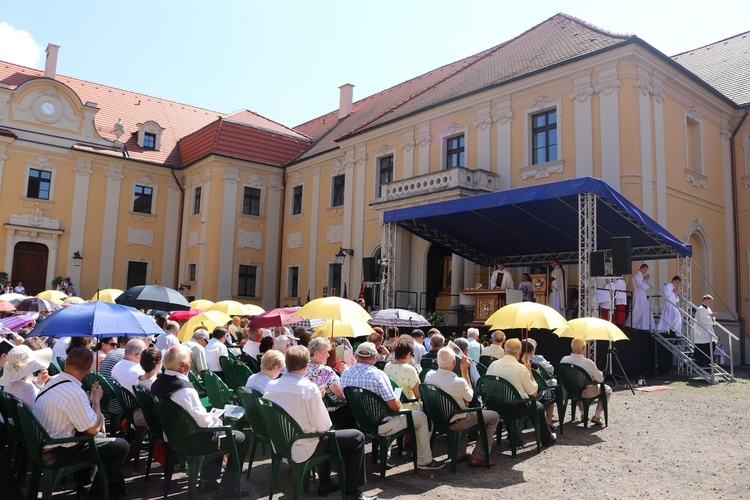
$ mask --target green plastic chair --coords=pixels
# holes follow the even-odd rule
[[[98,381],[103,391],[103,396],[101,402],[101,412],[110,423],[110,428],[119,428],[120,418],[123,414],[112,414],[109,410],[109,404],[111,400],[116,400],[116,396],[112,387],[108,380],[98,372],[90,372],[83,378],[81,383],[84,391],[89,392],[94,382]]]
[[[117,381],[113,380],[111,384],[116,398],[132,432],[134,437],[133,441],[134,451],[134,471],[138,470],[141,449],[148,430],[147,427],[142,427],[136,426],[134,414],[135,410],[139,408],[139,404],[134,395],[120,385]]]
[[[488,441],[492,437],[487,435],[481,408],[470,408],[462,409],[452,396],[436,386],[429,384],[421,383],[420,390],[425,412],[432,422],[433,430],[446,434],[448,438],[448,453],[451,459],[451,474],[456,474],[458,452],[458,448],[463,435],[475,430],[479,433],[477,437],[483,441],[485,453],[485,459],[488,470],[490,466]],[[460,414],[468,414],[477,413],[477,425],[461,430],[454,430],[450,428],[452,418]]]
[[[260,365],[259,361],[251,356],[244,352],[241,355],[240,360],[247,365],[254,374],[260,372]]]
[[[486,375],[488,368],[486,365],[479,363],[480,364],[475,364],[477,371],[480,377]]]
[[[541,452],[541,436],[540,425],[537,411],[528,412],[528,404],[536,404],[535,398],[522,398],[514,386],[508,381],[500,377],[485,375],[478,380],[476,389],[487,409],[496,411],[507,424],[511,446],[512,456],[516,456],[518,438],[520,423],[530,415],[534,426],[537,446],[537,452]],[[497,432],[497,445],[501,445],[501,432]],[[519,405],[524,405],[523,412],[519,411]]]
[[[56,359],[60,372],[63,372],[65,369],[65,358],[59,357],[56,358]]]
[[[426,370],[437,370],[438,368],[437,362],[436,358],[422,358],[420,361],[420,366],[422,367],[423,371]]]
[[[203,407],[209,410],[211,409],[211,405],[208,399],[206,389],[204,384],[202,380],[191,370],[188,373],[188,378],[198,393],[201,403]]]
[[[301,491],[309,492],[309,486],[310,472],[314,466],[332,459],[336,462],[338,472],[342,500],[346,498],[345,487],[345,474],[340,452],[334,431],[327,432],[331,453],[312,458],[299,464],[293,460],[291,451],[294,443],[300,439],[311,438],[319,438],[323,435],[316,433],[303,433],[295,420],[280,406],[263,398],[259,398],[261,414],[273,447],[272,460],[272,473],[269,500],[273,497],[278,477],[281,460],[286,459],[292,470],[292,500],[299,500]]]
[[[231,462],[228,466],[234,468],[239,479],[241,472],[241,466],[237,451],[235,440],[230,426],[210,427],[200,427],[192,416],[183,408],[169,399],[159,397],[152,395],[157,417],[161,423],[164,431],[173,453],[179,458],[179,462],[185,462],[187,466],[189,487],[188,498],[192,500],[195,496],[199,473],[206,461],[230,454]],[[224,433],[224,439],[221,447],[217,449],[217,441],[211,439],[215,433]],[[171,481],[173,470],[165,468],[167,484]],[[238,498],[240,498],[240,492],[238,487]]]
[[[50,363],[49,367],[47,369],[48,373],[50,376],[54,376],[60,374],[61,372],[57,366],[53,363]]]
[[[385,366],[387,365],[387,361],[376,361],[375,363],[375,367],[380,370],[384,370]]]
[[[226,384],[214,373],[208,370],[201,371],[201,376],[206,388],[208,400],[211,406],[215,408],[223,409],[226,404],[236,404],[235,396]]]
[[[567,394],[563,402],[563,410],[561,414],[559,423],[561,432],[563,427],[564,416],[569,400],[573,403],[571,406],[571,420],[574,421],[578,401],[582,402],[583,410],[583,419],[584,427],[588,428],[588,422],[589,406],[598,399],[601,399],[603,406],[605,421],[605,426],[608,425],[608,408],[605,385],[601,382],[599,394],[591,398],[583,398],[582,393],[586,387],[596,383],[584,369],[576,365],[567,363],[558,365],[557,374],[558,381],[565,390]]]
[[[164,433],[155,408],[154,401],[149,390],[140,386],[134,387],[135,397],[142,411],[145,419],[148,425],[147,431],[149,434],[149,446],[146,470],[145,479],[148,480],[150,473],[155,447],[157,443],[161,443],[165,451],[165,471],[170,471],[170,477],[173,466],[173,457],[170,445],[164,439]],[[167,497],[170,483],[165,473],[164,496]]]
[[[491,363],[499,359],[495,357],[487,355],[481,355],[480,357],[479,364],[486,366],[484,367],[489,367]]]
[[[221,356],[219,359],[223,372],[224,372],[225,382],[229,388],[236,391],[240,387],[242,387],[246,384],[247,380],[253,373],[247,365],[237,359]]]
[[[424,383],[426,376],[431,372],[436,370],[430,369],[424,369],[419,373],[420,383]]]
[[[25,481],[25,477],[29,456],[27,450],[27,445],[26,440],[17,418],[17,403],[21,401],[8,393],[0,390],[0,412],[4,423],[2,427],[5,431],[5,440],[8,446],[7,453],[9,454],[10,462],[13,468],[13,474],[20,479],[21,484]]]
[[[271,445],[271,442],[266,425],[261,413],[261,408],[258,402],[263,395],[258,391],[244,387],[240,387],[238,391],[241,403],[246,412],[245,414],[253,435],[253,441],[250,450],[247,477],[249,479],[253,463],[256,450],[259,443],[263,443],[265,451],[265,444]]]
[[[359,428],[364,434],[371,437],[373,441],[372,458],[374,464],[377,460],[379,447],[380,461],[380,472],[381,480],[385,479],[387,455],[392,442],[398,438],[398,456],[402,454],[402,443],[401,436],[410,435],[414,448],[412,455],[415,474],[418,470],[416,448],[416,435],[411,410],[392,411],[379,395],[362,388],[349,386],[344,388],[344,394]],[[377,428],[386,417],[395,417],[404,414],[408,422],[406,428],[392,435],[380,435]]]
[[[39,488],[39,477],[41,473],[42,496],[43,500],[51,499],[55,486],[62,478],[82,469],[87,469],[94,466],[98,467],[98,475],[102,495],[105,500],[108,498],[108,482],[106,469],[100,459],[93,436],[80,436],[57,439],[52,439],[44,428],[35,417],[30,408],[20,401],[16,399],[16,415],[26,441],[29,455],[35,465],[29,490],[29,498],[35,498]],[[87,443],[90,455],[89,459],[73,465],[51,468],[45,467],[42,458],[43,448],[53,445],[69,444]]]
[[[563,391],[561,385],[550,386],[541,371],[536,370],[532,370],[532,373],[538,386],[538,392],[539,396],[544,390],[549,390],[553,391],[555,398],[554,400],[543,402],[545,409],[555,403],[558,412],[558,416],[561,421],[564,414],[563,401]],[[560,425],[560,432],[562,435],[562,422]]]

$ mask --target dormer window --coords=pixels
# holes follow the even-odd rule
[[[160,145],[161,135],[164,129],[155,122],[150,120],[143,123],[137,123],[138,131],[138,135],[137,142],[138,146],[145,150],[153,150],[160,151]]]
[[[156,134],[150,133],[144,133],[143,149],[146,149],[155,150],[156,140]]]

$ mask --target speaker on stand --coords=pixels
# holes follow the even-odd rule
[[[620,276],[628,275],[632,274],[631,247],[631,239],[629,235],[625,237],[612,237],[612,255],[613,275]]]

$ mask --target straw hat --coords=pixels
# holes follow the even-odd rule
[[[32,351],[28,346],[20,345],[12,349],[7,355],[7,359],[2,376],[0,378],[0,386],[6,386],[12,383],[20,380],[42,369],[47,369],[51,362],[52,356],[52,349],[48,348]]]

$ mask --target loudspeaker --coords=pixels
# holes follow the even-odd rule
[[[612,253],[613,275],[628,275],[632,274],[631,249],[631,238],[628,236],[624,237],[612,237]]]
[[[606,275],[605,270],[605,251],[595,251],[590,253],[590,275],[593,277],[600,277]]]
[[[371,287],[365,287],[364,292],[364,297],[365,303],[368,307],[372,307],[374,304],[373,288]]]
[[[367,282],[374,282],[378,281],[377,272],[377,262],[376,258],[372,257],[367,257],[362,259],[362,265],[364,281]]]

